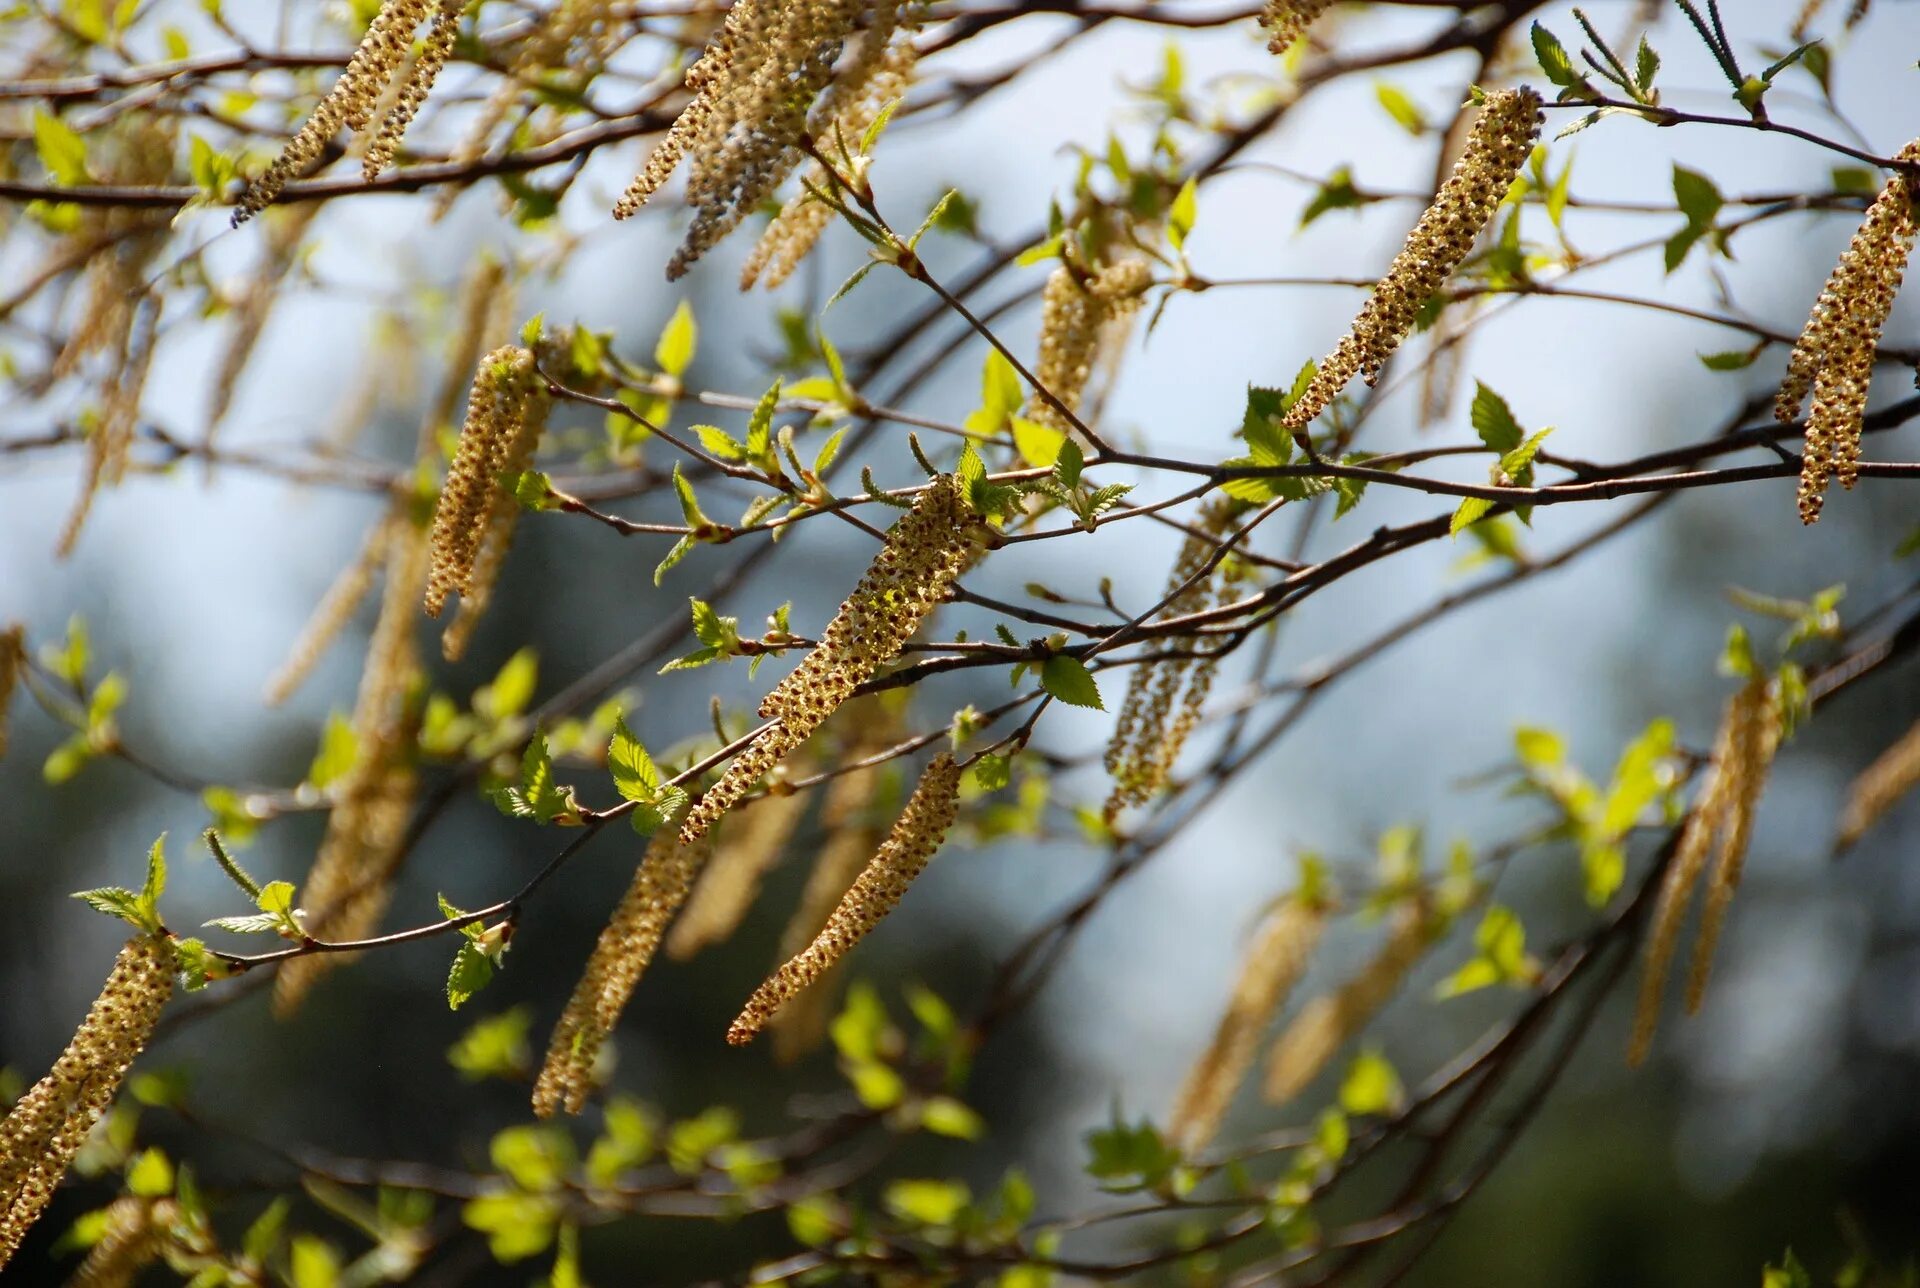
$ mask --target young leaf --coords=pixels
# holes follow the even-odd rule
[[[655,361],[661,371],[677,379],[682,376],[691,363],[697,348],[697,327],[688,301],[681,300],[660,335],[655,350]]]
[[[1041,684],[1043,689],[1055,698],[1071,705],[1105,711],[1096,682],[1084,663],[1071,655],[1057,654],[1046,659],[1041,669]]]

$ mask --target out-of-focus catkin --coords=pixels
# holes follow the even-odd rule
[[[215,430],[225,417],[241,377],[250,362],[266,324],[283,291],[282,286],[299,259],[299,253],[307,232],[322,206],[316,203],[288,209],[280,218],[267,220],[267,234],[261,260],[246,282],[232,308],[232,319],[209,401],[207,416],[207,442],[212,442]]]
[[[0,634],[0,758],[5,756],[8,746],[9,713],[14,694],[27,661],[24,626],[16,623]]]
[[[1796,42],[1804,42],[1811,26],[1825,6],[1826,0],[1804,0],[1802,7],[1790,31],[1791,39]],[[1870,11],[1871,0],[1855,0],[1849,9],[1844,25],[1850,29],[1864,19]]]
[[[1326,925],[1329,908],[1323,897],[1295,895],[1282,901],[1264,917],[1244,957],[1239,978],[1209,1046],[1187,1075],[1168,1120],[1169,1137],[1189,1156],[1205,1147],[1216,1136],[1234,1096],[1253,1064],[1262,1032],[1305,972]]]
[[[1269,51],[1276,54],[1284,53],[1305,34],[1312,24],[1333,5],[1333,0],[1268,0],[1258,20],[1260,26],[1270,33]]]
[[[1311,999],[1282,1031],[1270,1052],[1263,1091],[1268,1102],[1278,1105],[1289,1102],[1312,1082],[1347,1042],[1357,1035],[1396,993],[1404,979],[1436,939],[1440,926],[1428,908],[1411,902],[1394,915],[1387,939],[1373,958],[1336,991]]]
[[[1704,922],[1693,965],[1688,1005],[1695,1010],[1704,994],[1711,955],[1726,908],[1738,883],[1751,829],[1751,819],[1781,735],[1778,712],[1766,677],[1755,676],[1728,701],[1712,750],[1710,762],[1693,808],[1676,839],[1652,913],[1642,979],[1628,1053],[1628,1064],[1638,1066],[1650,1051],[1658,1026],[1661,1004],[1687,911],[1719,837],[1709,900],[1718,905]]]
[[[1851,784],[1839,828],[1838,844],[1842,847],[1851,846],[1896,803],[1920,784],[1920,721],[1872,762]]]
[[[355,559],[343,569],[318,602],[287,657],[265,686],[264,701],[276,706],[284,702],[306,679],[364,600],[391,548],[393,524],[406,521],[389,513],[374,524]]]
[[[173,1201],[127,1196],[115,1200],[104,1210],[101,1234],[68,1283],[68,1288],[132,1288],[143,1270],[158,1260],[167,1247],[167,1230],[179,1213]]]
[[[177,957],[169,938],[144,932],[125,943],[107,981],[75,1035],[48,1074],[35,1084],[0,1122],[0,1267],[4,1267],[49,1201],[90,1130],[109,1107],[129,1067],[147,1043],[174,986]]]
[[[1357,374],[1373,383],[1389,357],[1414,326],[1419,311],[1466,258],[1530,156],[1542,122],[1541,97],[1528,87],[1489,94],[1458,161],[1345,335],[1318,368],[1310,384],[1283,419],[1288,428],[1300,434]]]
[[[689,841],[715,823],[765,774],[808,738],[858,687],[899,654],[901,648],[941,601],[972,555],[984,530],[956,475],[940,475],[918,494],[913,508],[890,529],[878,555],[807,657],[762,700],[760,716],[779,721],[740,754],[690,810],[682,834]]]
[[[553,1034],[532,1095],[535,1114],[544,1119],[559,1111],[577,1115],[592,1092],[594,1064],[673,918],[685,899],[712,846],[706,839],[684,844],[670,826],[656,831],[626,893],[600,936]]]
[[[1151,269],[1144,259],[1124,259],[1087,276],[1062,263],[1051,272],[1043,292],[1038,361],[1034,373],[1038,383],[1069,411],[1077,414],[1104,337],[1112,332],[1112,324],[1137,312],[1152,281]],[[1072,426],[1072,418],[1036,390],[1025,409],[1028,418],[1066,433]]]
[[[961,771],[951,755],[942,753],[929,764],[885,842],[850,887],[826,923],[807,948],[783,964],[752,994],[726,1035],[729,1042],[738,1045],[751,1041],[791,998],[813,984],[897,906],[909,885],[923,871],[956,819]]]
[[[1822,290],[1791,353],[1775,405],[1776,416],[1782,423],[1793,424],[1811,392],[1812,404],[1807,416],[1797,502],[1803,524],[1818,521],[1828,484],[1836,479],[1849,490],[1856,481],[1864,416],[1879,339],[1898,292],[1917,231],[1911,183],[1904,172],[1896,171],[1876,198]],[[1920,164],[1920,140],[1901,149],[1899,160]]]
[[[731,936],[754,904],[766,875],[779,859],[807,807],[809,797],[789,789],[774,789],[758,800],[730,815],[716,842],[714,859],[706,865],[683,914],[677,919],[665,944],[669,957],[681,961]]]
[[[517,504],[499,483],[504,470],[523,468],[535,446],[544,417],[530,414],[536,401],[541,399],[532,351],[510,344],[488,354],[478,365],[457,450],[435,509],[432,532],[432,563],[424,598],[426,614],[438,618],[450,594],[468,592],[474,584],[476,560],[496,518]]]

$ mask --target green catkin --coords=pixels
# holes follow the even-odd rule
[[[788,1001],[819,980],[896,907],[912,881],[923,871],[956,819],[961,770],[951,756],[943,753],[929,764],[885,842],[857,878],[809,946],[781,966],[752,994],[726,1035],[730,1044],[744,1045],[757,1036]]]
[[[532,1104],[537,1117],[547,1118],[559,1111],[579,1114],[592,1091],[594,1067],[601,1050],[709,854],[712,845],[705,839],[685,844],[671,827],[663,827],[654,835],[626,893],[601,934],[551,1038],[546,1058],[535,1082]]]
[[[172,991],[178,962],[170,939],[144,932],[126,942],[107,981],[75,1035],[48,1074],[33,1086],[0,1122],[0,1269],[4,1267],[48,1203],[93,1125],[105,1114],[131,1064],[144,1048]]]
[[[1851,784],[1846,805],[1841,817],[1838,842],[1841,847],[1851,846],[1901,799],[1920,785],[1920,721],[1872,762]]]
[[[1299,435],[1356,375],[1374,383],[1388,358],[1414,326],[1419,311],[1465,259],[1530,156],[1542,122],[1541,97],[1529,88],[1489,94],[1458,161],[1341,341],[1320,364],[1308,387],[1284,417],[1285,425]]]

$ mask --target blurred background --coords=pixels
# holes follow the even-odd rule
[[[1106,903],[1046,992],[983,1053],[967,1095],[991,1126],[982,1145],[914,1144],[903,1174],[964,1174],[983,1189],[1015,1162],[1033,1175],[1044,1215],[1094,1203],[1081,1137],[1113,1111],[1160,1116],[1207,1037],[1257,911],[1294,882],[1301,848],[1363,875],[1383,828],[1417,823],[1436,857],[1454,836],[1488,847],[1541,816],[1471,780],[1507,762],[1516,725],[1557,728],[1596,777],[1651,718],[1671,716],[1686,746],[1705,747],[1729,687],[1713,666],[1735,609],[1728,587],[1799,598],[1844,581],[1843,617],[1880,602],[1916,576],[1891,553],[1920,516],[1909,488],[1869,481],[1803,532],[1787,479],[1693,493],[1572,566],[1451,617],[1334,690],[1273,752]],[[1849,1218],[1887,1255],[1920,1253],[1920,814],[1911,802],[1838,862],[1830,838],[1845,782],[1920,715],[1920,670],[1912,662],[1825,710],[1781,755],[1704,1012],[1670,1024],[1648,1068],[1625,1070],[1625,1007],[1611,1004],[1536,1124],[1407,1283],[1748,1284],[1790,1244],[1812,1265],[1833,1263]],[[268,710],[259,690],[379,508],[373,497],[188,466],[103,494],[73,559],[50,557],[81,468],[77,454],[0,457],[0,614],[47,643],[83,614],[98,662],[127,677],[124,737],[156,762],[231,785],[297,783],[329,711],[349,707],[371,608],[291,703]],[[611,828],[538,899],[497,982],[458,1015],[443,1004],[444,942],[385,952],[326,978],[295,1023],[276,1022],[257,993],[169,1034],[143,1066],[184,1070],[208,1119],[341,1155],[482,1166],[491,1133],[528,1117],[524,1087],[459,1082],[444,1052],[479,1016],[525,1004],[540,1042],[638,854],[635,839]],[[578,237],[566,266],[523,287],[523,312],[615,331],[619,350],[642,359],[675,304],[690,300],[702,330],[690,385],[755,395],[782,346],[770,304],[733,291],[741,237],[672,287],[659,271],[677,235],[671,213],[614,226],[602,212],[638,160],[632,144],[596,156],[550,230],[528,235],[500,217],[491,187],[468,193],[439,225],[406,197],[337,202],[320,219],[309,282],[280,304],[222,437],[230,448],[291,449],[323,437],[354,394],[384,309],[444,330],[443,302],[480,253]],[[84,1013],[121,935],[65,895],[100,883],[134,884],[154,836],[172,838],[176,924],[239,910],[195,842],[206,808],[111,760],[48,789],[39,764],[66,732],[19,700],[0,778],[0,1065],[37,1077]],[[1620,305],[1541,299],[1486,320],[1465,364],[1566,455],[1612,460],[1707,436],[1780,373],[1778,348],[1745,372],[1710,372],[1693,355],[1746,347],[1743,335]],[[1112,125],[1137,140],[1129,90],[1156,76],[1167,32],[1114,21],[951,120],[914,116],[890,131],[873,176],[884,206],[907,224],[952,183],[974,198],[987,238],[1021,237]],[[1271,167],[1323,176],[1346,164],[1364,189],[1429,185],[1437,142],[1394,123],[1365,74],[1318,92],[1202,192],[1191,260],[1208,277],[1377,274],[1416,213],[1406,202],[1333,212],[1296,232],[1311,189]],[[1243,288],[1175,298],[1151,336],[1138,336],[1104,414],[1119,437],[1201,459],[1228,455],[1248,382],[1280,383],[1339,336],[1358,299],[1350,290]],[[699,551],[654,589],[663,541],[542,514],[523,522],[499,596],[465,664],[435,670],[436,687],[464,696],[523,644],[538,650],[542,698],[667,617],[729,551]],[[678,1116],[726,1102],[765,1132],[840,1079],[827,1055],[790,1070],[720,1040],[737,1003],[762,976],[806,865],[787,862],[736,939],[687,963],[657,962],[626,1013],[614,1086]],[[901,1015],[897,981],[921,979],[964,1009],[1010,945],[1099,873],[1099,852],[1065,840],[950,846],[855,966]],[[1788,138],[1613,120],[1552,146],[1578,197],[1669,203],[1672,161],[1709,173],[1725,194],[1827,190],[1834,157]],[[1732,263],[1697,256],[1667,277],[1654,250],[1585,276],[1582,286],[1731,311],[1793,333],[1856,222],[1845,213],[1779,219],[1736,239]],[[1829,15],[1834,105],[1797,72],[1770,100],[1776,116],[1889,155],[1913,135],[1920,6],[1886,2],[1847,35]],[[431,920],[436,891],[468,907],[509,893],[555,842],[473,796],[453,809],[406,868],[389,925]],[[1282,625],[1278,668],[1305,669],[1472,577],[1461,542],[1390,559],[1310,600]],[[654,1219],[587,1233],[586,1272],[599,1282],[681,1283],[728,1273],[791,1245],[776,1216],[731,1226]],[[1104,574],[1138,597],[1158,587],[1175,545],[1165,529],[1126,522],[1084,548],[1041,542],[995,556],[970,584],[1013,600],[1028,581],[1087,597]],[[818,627],[870,553],[849,529],[808,526],[729,607],[747,626],[791,598],[799,631]],[[1411,1084],[1517,1003],[1498,991],[1436,1004],[1427,985],[1466,955],[1450,944],[1372,1037]],[[1586,923],[1570,850],[1532,850],[1501,886],[1540,952]],[[220,328],[184,323],[162,341],[146,408],[155,423],[198,431]],[[710,692],[741,704],[755,691],[738,667],[635,680],[641,736],[660,746],[701,728]],[[1256,103],[1267,58],[1250,24],[1179,34],[1189,78],[1229,107]],[[289,1175],[272,1155],[152,1113],[143,1129],[225,1184]],[[1702,47],[1670,13],[1655,29],[1669,104],[1715,113],[1731,107]],[[829,335],[852,355],[922,302],[910,283],[878,273],[826,317]],[[392,386],[353,450],[404,463],[435,370]],[[1062,36],[1065,22],[1038,14],[968,43],[936,68],[979,72],[1016,63]],[[1107,717],[1055,708],[1041,728],[1049,749],[1092,759],[1055,796],[1097,802]],[[1465,398],[1425,431],[1404,378],[1368,424],[1374,451],[1467,437]],[[300,880],[320,831],[317,816],[272,824],[243,856],[258,877]],[[1384,76],[1435,121],[1450,119],[1472,65],[1460,54]],[[1353,518],[1314,537],[1322,553],[1436,509],[1430,498],[1376,487]],[[1443,20],[1433,12],[1381,9],[1338,18],[1342,48],[1397,48]],[[1677,218],[1572,211],[1566,232],[1586,254],[1672,231]],[[780,303],[814,311],[862,253],[836,229]],[[1745,0],[1726,9],[1744,57],[1783,43],[1798,0]],[[917,728],[1007,692],[998,670],[928,685],[913,709]],[[970,344],[912,405],[953,421],[976,405],[980,347]],[[214,275],[244,272],[251,244],[209,210],[182,219],[175,247],[206,244]],[[261,39],[333,47],[341,33],[304,4],[259,7]],[[49,1277],[51,1237],[105,1190],[66,1196],[10,1270],[9,1283]],[[1614,516],[1604,505],[1543,509],[1525,542],[1549,552]],[[74,411],[56,399],[0,407],[0,435],[22,436]],[[1372,940],[1350,921],[1308,981],[1338,980]],[[1869,458],[1914,459],[1920,434],[1910,427],[1869,440]],[[438,1282],[527,1281],[480,1260],[443,1267]],[[1227,1136],[1297,1122],[1245,1099]],[[929,251],[937,271],[958,272],[979,250],[951,239]],[[871,453],[883,481],[912,476],[895,438]],[[1032,348],[1032,307],[1000,324],[1017,350]],[[1888,343],[1916,342],[1912,302],[1897,310]],[[1592,5],[1603,31],[1626,26],[1627,5]],[[29,258],[17,235],[0,248],[0,270]],[[1571,42],[1574,26],[1556,6],[1541,16]],[[1261,540],[1279,554],[1292,526],[1274,523]]]

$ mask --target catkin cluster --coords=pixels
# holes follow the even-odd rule
[[[711,850],[708,840],[684,843],[670,827],[663,827],[654,835],[628,889],[599,938],[553,1034],[532,1095],[535,1114],[545,1119],[560,1110],[577,1115],[592,1090],[594,1064],[665,933]]]
[[[899,3],[878,4],[871,20],[816,106],[809,132],[816,138],[845,140],[849,146],[864,135],[888,103],[903,96],[911,81],[917,55],[911,24],[902,23]],[[834,209],[804,187],[783,205],[743,264],[740,286],[744,291],[761,282],[770,290],[786,281],[834,218]],[[813,188],[832,192],[833,180],[817,162],[809,167],[805,180]]]
[[[911,883],[923,871],[957,817],[960,768],[950,755],[942,753],[929,764],[887,838],[850,887],[810,945],[782,965],[755,990],[728,1031],[727,1040],[736,1046],[750,1042],[789,1000],[817,981],[895,908]]]
[[[1465,260],[1531,154],[1542,120],[1540,95],[1528,87],[1489,94],[1458,161],[1343,338],[1319,366],[1312,381],[1284,418],[1285,426],[1299,434],[1356,375],[1375,381],[1388,358],[1413,328],[1418,312]]]
[[[424,101],[452,49],[465,0],[384,0],[344,71],[275,160],[243,193],[231,218],[236,226],[272,204],[290,181],[313,168],[343,126],[360,133],[373,123],[374,131],[363,158],[363,174],[370,182],[390,163],[412,119]],[[411,52],[416,31],[430,19],[431,25],[418,53]]]
[[[1792,425],[1811,391],[1812,401],[1805,428],[1798,505],[1803,524],[1818,521],[1828,483],[1836,479],[1849,490],[1856,481],[1864,415],[1879,339],[1900,286],[1917,231],[1911,185],[1905,173],[1896,171],[1877,197],[1822,290],[1793,349],[1775,405],[1776,418]],[[1920,140],[1901,150],[1899,160],[1920,164]]]
[[[0,757],[4,757],[8,746],[8,716],[13,696],[27,662],[24,626],[17,624],[0,633]]]
[[[1687,990],[1687,1011],[1696,1012],[1704,997],[1715,949],[1727,908],[1739,884],[1755,811],[1782,735],[1779,710],[1765,677],[1756,676],[1729,700],[1718,732],[1705,782],[1676,843],[1655,906],[1628,1059],[1636,1067],[1648,1053],[1657,1028],[1664,989],[1693,892],[1707,868],[1710,848],[1715,852]]]
[[[1071,412],[1078,411],[1104,337],[1111,335],[1114,324],[1125,321],[1138,309],[1153,278],[1147,261],[1141,259],[1124,259],[1085,277],[1064,263],[1050,274],[1043,293],[1038,362],[1034,373],[1039,384]],[[1052,402],[1036,393],[1028,402],[1027,417],[1066,433],[1072,421]]]
[[[1396,914],[1385,942],[1374,957],[1336,991],[1311,999],[1282,1031],[1270,1052],[1263,1092],[1268,1101],[1277,1105],[1291,1101],[1312,1082],[1347,1042],[1355,1036],[1396,993],[1408,973],[1437,938],[1442,927],[1427,908],[1416,902],[1407,904]]]
[[[791,790],[774,790],[730,815],[723,830],[708,834],[718,836],[713,859],[705,868],[683,914],[676,920],[665,946],[670,958],[683,961],[709,946],[725,941],[739,926],[758,895],[766,875],[778,861],[807,808],[807,797]]]
[[[1269,51],[1276,54],[1284,53],[1305,34],[1312,24],[1332,6],[1333,0],[1268,0],[1258,20],[1260,26],[1270,32]]]
[[[1838,842],[1843,847],[1852,845],[1898,801],[1920,785],[1920,721],[1872,762],[1852,783],[1841,819]]]
[[[744,750],[689,811],[681,833],[690,841],[712,826],[763,776],[809,737],[858,687],[891,660],[941,601],[968,561],[981,535],[981,525],[957,476],[941,474],[919,493],[912,509],[889,530],[882,549],[806,658],[761,702],[760,716],[778,721]]]
[[[1260,1036],[1305,972],[1326,925],[1329,908],[1324,898],[1299,894],[1281,901],[1264,919],[1244,957],[1239,978],[1209,1046],[1186,1077],[1169,1118],[1169,1137],[1189,1156],[1205,1147],[1216,1136],[1233,1098],[1253,1064]]]
[[[426,614],[438,618],[449,595],[458,592],[464,596],[474,590],[483,551],[490,546],[501,547],[486,559],[489,576],[496,575],[518,502],[501,484],[502,474],[524,470],[534,451],[544,422],[544,397],[539,387],[532,351],[510,344],[488,354],[478,365],[458,446],[436,506],[432,530],[432,564],[424,596]]]
[[[809,3],[775,0],[736,0],[720,32],[686,76],[693,97],[613,209],[616,219],[633,215],[667,179],[683,156],[692,158],[685,200],[694,213],[689,232],[668,266],[668,278],[677,278],[771,194],[801,160],[808,109],[832,76],[835,63],[862,14],[877,8],[854,0],[815,0]]]
[[[48,1202],[91,1129],[107,1110],[129,1066],[145,1046],[173,989],[177,958],[170,939],[145,932],[126,942],[106,983],[77,1032],[50,1071],[23,1096],[0,1123],[0,1267],[4,1267]]]
[[[300,895],[308,933],[325,940],[358,939],[372,933],[386,909],[417,787],[412,751],[417,732],[418,704],[409,700],[421,667],[414,635],[414,608],[427,573],[426,533],[401,512],[388,524],[385,578],[380,611],[370,642],[352,720],[356,760],[340,781],[334,784],[326,831]],[[321,953],[296,957],[283,964],[275,980],[274,1005],[280,1015],[292,1014],[321,974],[344,960],[343,953]]]
[[[1135,667],[1104,759],[1114,786],[1103,811],[1109,823],[1124,809],[1146,803],[1163,786],[1186,741],[1198,723],[1218,666],[1217,656],[1179,657]],[[1209,503],[1197,520],[1197,531],[1185,538],[1168,581],[1166,617],[1179,617],[1206,609],[1226,591],[1226,581],[1217,566],[1210,570],[1219,539],[1231,525],[1235,503],[1224,497]]]

